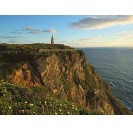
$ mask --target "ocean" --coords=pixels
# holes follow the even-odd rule
[[[86,56],[86,60],[92,65],[94,66],[99,74],[102,78],[104,80],[110,84],[113,95],[119,99],[128,109],[133,109],[133,48],[81,48],[83,49],[79,48],[84,52]]]

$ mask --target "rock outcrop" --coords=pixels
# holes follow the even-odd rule
[[[130,114],[130,112],[114,97],[112,95],[109,89],[109,85],[103,81],[96,71],[94,67],[92,66],[86,61],[84,53],[80,50],[69,49],[67,50],[53,50],[55,49],[48,51],[37,52],[32,55],[29,60],[24,60],[20,58],[18,62],[22,61],[21,65],[20,67],[13,70],[8,76],[8,80],[14,84],[18,84],[24,87],[40,86],[44,86],[48,88],[50,93],[56,96],[57,98],[74,102],[75,103],[90,109],[93,109],[98,110],[105,114]]]

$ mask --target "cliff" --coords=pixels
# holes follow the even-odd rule
[[[9,47],[12,45],[1,45],[5,49],[2,49],[1,54],[1,73],[0,71],[1,78],[7,81],[12,84],[17,85],[22,88],[28,89],[34,87],[45,87],[47,90],[44,96],[41,92],[40,95],[50,100],[52,99],[61,100],[71,102],[83,107],[89,110],[95,110],[104,114],[131,114],[120,102],[119,100],[114,97],[111,93],[109,89],[109,85],[103,81],[96,71],[94,67],[92,66],[86,61],[84,53],[80,50],[76,50],[72,48],[61,45],[54,45],[54,47],[49,45],[36,44],[34,45],[15,45],[15,47]]]

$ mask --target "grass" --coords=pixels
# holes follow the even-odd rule
[[[69,54],[71,53],[67,50],[72,50],[76,52],[77,51],[68,46],[64,46],[63,44],[55,44],[54,46],[50,44],[37,43],[30,45],[32,44],[7,44],[3,43],[2,45],[0,42],[0,79],[7,79],[7,75],[9,75],[14,69],[18,69],[21,65],[22,62],[26,62],[27,61],[31,62],[33,61],[40,56],[45,56],[45,57],[56,54],[57,55],[62,52],[67,51],[65,52]],[[43,51],[40,53],[39,54],[39,49],[48,49],[48,51]],[[58,51],[59,48],[59,53]]]
[[[13,85],[15,84],[10,84],[10,83],[6,81],[6,82],[2,80],[1,82],[0,80],[0,114],[3,115],[83,115],[94,114],[98,115],[103,113],[100,112],[95,110],[91,110],[70,102],[69,101],[61,100],[56,97],[55,97],[50,94],[48,95],[51,95],[47,97],[46,94],[48,92],[47,88],[43,86],[39,87],[32,87],[28,89],[17,86]]]

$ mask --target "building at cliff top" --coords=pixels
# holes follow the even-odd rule
[[[52,34],[51,40],[51,44],[54,45],[54,38]]]

